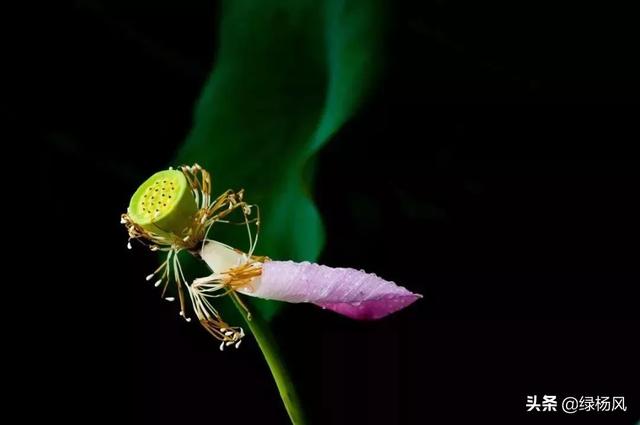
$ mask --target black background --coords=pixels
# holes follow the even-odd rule
[[[326,225],[327,243],[320,261],[329,265],[365,268],[423,294],[425,299],[380,323],[356,323],[305,304],[290,306],[272,323],[313,423],[419,424],[506,423],[567,423],[634,424],[640,417],[637,305],[639,220],[638,93],[637,26],[630,11],[614,6],[528,2],[395,2],[390,11],[389,59],[384,77],[371,99],[318,156],[315,196]],[[203,1],[186,4],[124,4],[80,1],[60,7],[48,17],[36,71],[43,88],[37,96],[34,130],[45,145],[38,156],[42,195],[59,227],[57,254],[64,253],[65,276],[58,288],[66,301],[54,320],[60,330],[43,352],[56,365],[44,381],[74,389],[55,409],[88,424],[107,417],[118,423],[286,423],[287,419],[259,351],[249,338],[240,351],[219,353],[216,342],[196,326],[179,321],[174,306],[162,304],[142,279],[155,262],[150,255],[125,250],[126,236],[118,221],[132,191],[152,172],[167,165],[190,128],[192,108],[215,57],[218,5]],[[628,413],[525,414],[525,395],[626,395]]]

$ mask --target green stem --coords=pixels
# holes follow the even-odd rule
[[[230,297],[242,315],[255,338],[269,367],[278,389],[292,424],[297,425],[304,425],[306,422],[304,416],[302,407],[292,382],[282,361],[275,339],[268,326],[260,316],[260,313],[251,314],[251,318],[248,317],[246,309],[241,306],[238,300],[234,295]]]

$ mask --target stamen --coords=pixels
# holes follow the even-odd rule
[[[211,178],[209,173],[197,164],[178,168],[183,174],[194,197],[198,209],[184,229],[178,232],[162,228],[158,225],[144,228],[132,220],[128,213],[122,214],[121,223],[125,225],[129,234],[128,249],[132,249],[131,240],[138,239],[152,251],[160,251],[167,252],[167,257],[155,272],[145,277],[148,282],[155,276],[161,278],[153,285],[158,288],[163,284],[162,297],[169,302],[175,301],[176,297],[164,295],[170,283],[175,282],[180,302],[179,316],[190,322],[191,318],[186,317],[183,290],[187,291],[195,315],[208,332],[221,341],[220,350],[224,350],[225,346],[233,345],[237,348],[245,334],[241,327],[228,327],[212,304],[212,298],[231,294],[246,312],[246,317],[250,317],[250,312],[236,294],[235,289],[241,287],[247,288],[253,279],[261,274],[262,257],[252,257],[258,240],[260,216],[256,205],[257,218],[250,219],[254,206],[243,201],[243,190],[236,192],[228,190],[211,200]],[[239,224],[246,226],[249,240],[249,251],[244,258],[244,264],[224,274],[217,274],[193,280],[190,285],[184,275],[177,254],[183,250],[195,251],[200,242],[204,246],[212,226],[217,222]],[[172,201],[175,188],[173,182],[167,179],[162,187],[157,184],[150,190],[149,197],[144,195],[140,205],[146,207],[147,217],[162,215],[159,209],[161,196],[167,204]],[[229,217],[236,209],[244,215],[244,220],[237,223]],[[147,203],[156,196],[157,200],[152,206]],[[252,231],[252,222],[256,224],[255,235]]]

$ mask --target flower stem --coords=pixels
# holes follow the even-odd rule
[[[249,319],[246,309],[241,306],[238,296],[235,292],[231,298],[243,317],[256,340],[269,367],[279,392],[292,424],[297,425],[303,425],[306,423],[300,401],[296,392],[295,388],[283,363],[274,337],[269,328],[262,318],[259,313],[252,314]]]

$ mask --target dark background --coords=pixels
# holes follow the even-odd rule
[[[389,59],[385,75],[371,99],[319,155],[315,193],[328,233],[321,263],[367,269],[425,295],[422,301],[381,322],[356,323],[308,305],[287,306],[273,325],[313,423],[419,424],[506,423],[567,423],[634,424],[640,417],[637,307],[639,218],[638,97],[638,28],[631,11],[615,6],[529,2],[395,2],[390,11]],[[168,165],[190,127],[192,107],[215,59],[218,5],[200,0],[186,4],[77,1],[42,14],[46,22],[37,74],[43,89],[37,95],[35,122],[30,128],[44,144],[38,163],[44,201],[60,225],[57,254],[64,254],[65,274],[59,287],[65,302],[54,319],[59,333],[44,345],[43,354],[56,365],[44,380],[54,388],[44,398],[64,398],[54,406],[70,420],[152,423],[287,423],[285,413],[256,345],[249,337],[240,351],[219,353],[216,342],[198,327],[178,320],[174,306],[162,303],[142,280],[155,261],[150,255],[129,252],[119,218],[133,190],[151,173]],[[626,395],[628,413],[525,414],[525,395]],[[55,391],[63,384],[73,390],[68,396]]]

